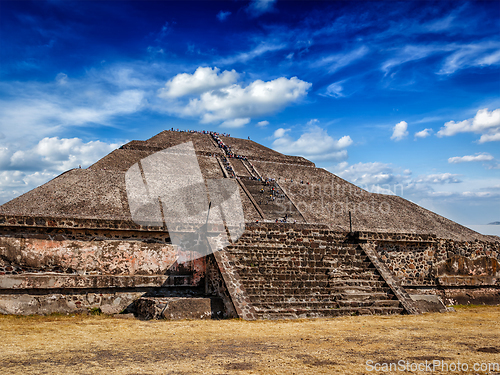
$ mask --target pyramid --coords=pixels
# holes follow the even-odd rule
[[[500,238],[482,235],[400,197],[367,192],[301,157],[284,155],[250,140],[239,139],[211,132],[180,132],[171,130],[162,132],[146,141],[132,141],[115,150],[86,169],[72,169],[0,207],[0,289],[19,289],[24,293],[0,295],[0,313],[40,313],[56,311],[77,311],[100,306],[110,312],[131,311],[153,317],[172,308],[171,317],[184,315],[185,298],[191,314],[201,308],[200,316],[239,316],[247,319],[341,315],[351,313],[394,313],[419,311],[417,298],[412,299],[411,292],[427,288],[426,293],[447,302],[466,299],[475,301],[498,302]],[[135,217],[126,176],[134,167],[140,184],[144,162],[180,145],[189,145],[194,162],[199,170],[198,187],[203,191],[208,186],[208,202],[216,201],[210,187],[219,184],[235,189],[235,202],[223,209],[221,202],[207,208],[205,202],[199,218],[207,216],[205,235],[210,250],[194,254],[190,246],[200,246],[193,234],[197,232],[166,225],[165,217],[179,199],[184,200],[184,212],[198,204],[200,194],[186,193],[172,199],[175,184],[164,191],[156,210],[157,221],[140,222]],[[226,225],[237,207],[241,212],[240,226],[245,229],[236,236]],[[166,181],[177,178],[175,168],[186,168],[181,160],[164,167],[170,171]],[[50,304],[48,298],[40,297],[41,290],[59,302]],[[462,291],[476,286],[477,294]],[[217,245],[213,244],[217,236],[225,238]],[[77,297],[72,291],[80,285]],[[178,255],[184,250],[191,255]]]

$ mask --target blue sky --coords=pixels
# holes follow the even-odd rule
[[[481,225],[500,220],[500,2],[426,2],[259,1],[150,1],[121,2],[79,1],[0,1],[0,204],[7,201],[80,164],[84,168],[128,140],[146,139],[168,128],[214,130],[253,140],[284,153],[305,156],[320,166],[372,192],[395,193],[464,225]],[[482,232],[499,233],[496,227],[481,227]]]

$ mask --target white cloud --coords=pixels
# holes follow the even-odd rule
[[[499,132],[495,134],[483,134],[480,138],[478,142],[481,143],[489,142],[494,141],[500,141],[500,132]]]
[[[445,59],[443,66],[439,72],[439,74],[452,74],[459,70],[472,67],[480,67],[500,64],[500,43],[488,41],[486,42],[464,45],[460,45],[455,48],[456,51]]]
[[[500,180],[496,178],[462,180],[460,175],[449,173],[433,173],[412,178],[411,171],[405,170],[401,173],[398,167],[392,165],[377,162],[365,163],[360,163],[349,166],[346,161],[329,169],[335,174],[370,192],[386,194],[395,194],[416,203],[420,206],[448,217],[457,217],[466,222],[478,212],[478,207],[486,205],[494,210],[500,202],[500,191],[498,191]],[[480,212],[479,217],[484,217],[484,212]],[[493,217],[490,221],[497,220]]]
[[[455,19],[455,15],[451,14],[441,19],[434,20],[423,25],[422,26],[423,29],[426,30],[433,32],[440,32],[448,29],[452,26],[453,22]]]
[[[462,196],[467,197],[490,198],[493,197],[498,197],[499,195],[498,193],[494,192],[479,192],[465,191],[461,193]]]
[[[337,167],[336,174],[341,177],[359,186],[368,187],[368,189],[373,192],[373,190],[369,188],[370,185],[383,185],[395,183],[396,181],[393,168],[390,164],[386,164],[378,162],[371,162],[367,163],[358,163],[347,167],[347,164],[342,164]]]
[[[495,159],[493,156],[487,153],[482,153],[480,154],[472,155],[468,155],[460,157],[452,157],[448,159],[448,163],[455,163],[453,164],[467,162],[490,161]]]
[[[231,12],[229,11],[220,11],[217,15],[217,19],[222,22],[230,15],[231,15]]]
[[[460,175],[448,173],[442,173],[440,174],[432,174],[428,175],[420,176],[412,182],[417,183],[442,184],[449,183],[458,183],[463,182],[457,178]]]
[[[434,122],[443,120],[443,118],[438,116],[432,116],[430,117],[426,117],[420,120],[414,121],[415,124],[419,124],[424,123]]]
[[[238,128],[242,127],[250,122],[250,118],[237,118],[235,119],[227,120],[222,123],[221,126],[222,127],[233,128]]]
[[[434,46],[428,45],[424,46],[412,45],[408,45],[403,48],[397,52],[395,56],[389,59],[382,64],[381,68],[385,73],[386,75],[395,67],[408,62],[422,59],[426,58],[434,53],[439,52],[443,52],[452,48],[449,46]]]
[[[199,98],[190,99],[188,103],[168,103],[165,110],[184,117],[199,116],[202,123],[210,123],[238,119],[244,119],[271,114],[276,112],[293,103],[297,102],[306,96],[311,84],[294,77],[289,79],[282,77],[274,80],[265,82],[260,80],[256,80],[245,87],[235,84],[215,90],[208,91],[201,94]]]
[[[276,0],[252,0],[248,7],[247,6],[247,11],[251,16],[256,17],[257,17],[267,12],[270,12],[274,10],[274,5],[276,2]]]
[[[464,120],[460,122],[450,121],[445,123],[444,127],[439,130],[437,134],[438,137],[447,136],[452,136],[462,132],[467,132],[472,131],[472,127],[471,122],[470,120]]]
[[[458,122],[452,121],[446,122],[442,128],[438,131],[437,136],[439,137],[455,135],[459,133],[470,132],[482,134],[481,138],[479,139],[479,143],[482,143],[490,141],[500,141],[500,109],[490,111],[486,108],[478,110],[474,118],[465,120]]]
[[[340,54],[336,54],[325,57],[314,63],[312,66],[322,66],[329,65],[330,74],[344,67],[349,65],[365,56],[369,52],[369,48],[362,46],[354,50],[347,53]]]
[[[236,82],[239,76],[235,70],[222,72],[221,74],[218,68],[202,67],[196,69],[195,74],[182,73],[177,75],[166,83],[164,88],[159,91],[159,97],[176,98],[187,95],[200,94],[212,90],[228,86]]]
[[[471,44],[458,44],[454,43],[444,44],[420,45],[407,45],[397,51],[394,56],[384,62],[380,68],[387,74],[393,69],[398,66],[411,61],[421,60],[436,54],[451,53],[444,61],[443,65],[437,74],[449,75],[454,73],[459,70],[474,67],[480,67],[500,64],[500,43],[496,42],[488,41],[486,42]]]
[[[261,121],[257,123],[257,126],[260,127],[264,127],[268,125],[269,125],[269,121],[265,120],[263,121]]]
[[[266,53],[281,50],[287,48],[287,43],[283,42],[271,43],[265,42],[261,42],[261,43],[249,51],[239,53],[233,56],[223,58],[216,61],[216,63],[224,65],[231,65],[237,63],[245,63]]]
[[[340,82],[335,82],[329,85],[326,90],[325,95],[328,96],[336,98],[344,97],[345,95],[341,92],[343,91],[343,87],[342,85],[344,81],[338,81]]]
[[[273,137],[275,138],[279,138],[283,137],[286,133],[287,132],[291,130],[292,129],[287,129],[279,128],[273,133]]]
[[[392,140],[399,141],[403,139],[408,136],[407,126],[407,122],[403,121],[402,121],[395,125],[393,129],[393,133],[390,139]]]
[[[287,134],[288,129],[277,129],[274,134],[275,139],[273,143],[273,148],[278,151],[287,154],[303,156],[315,160],[341,160],[346,159],[348,155],[345,149],[352,144],[352,140],[348,135],[344,136],[337,140],[327,134],[327,131],[316,125],[310,125],[308,129],[296,141]],[[317,120],[313,122],[311,123],[317,123]]]
[[[72,168],[76,168],[80,165],[85,167],[95,162],[108,153],[119,147],[119,144],[110,144],[99,141],[91,141],[86,143],[78,138],[69,138],[47,137],[37,142],[39,143],[29,150],[16,150],[11,147],[6,147],[0,148],[0,165],[5,169],[25,171],[63,172]]]
[[[86,85],[93,85],[95,81],[100,82],[104,81],[120,89],[141,89],[145,90],[160,85],[160,82],[153,78],[154,71],[151,71],[151,65],[135,64],[122,64],[108,67],[102,71],[91,70],[89,73],[89,82],[85,82]],[[161,49],[150,49],[153,47],[148,47],[149,52],[160,53],[160,54],[165,52]]]
[[[415,133],[414,137],[417,138],[425,138],[431,135],[432,130],[431,128],[427,128],[423,130]]]
[[[122,90],[115,92],[103,91],[96,88],[91,84],[86,85],[81,82],[69,82],[64,84],[65,88],[63,92],[59,92],[58,83],[47,84],[30,84],[23,90],[14,83],[7,89],[12,96],[8,99],[0,100],[0,127],[10,141],[17,139],[22,135],[23,139],[30,138],[39,138],[51,134],[65,127],[80,126],[91,123],[101,125],[110,125],[110,120],[115,117],[140,111],[145,105],[145,91],[137,89]]]
[[[350,166],[346,163],[341,163],[332,169],[332,172],[339,176],[368,191],[376,193],[404,195],[413,199],[432,196],[436,194],[432,185],[444,185],[457,184],[462,182],[457,174],[443,173],[425,175],[421,175],[415,178],[411,178],[411,171],[406,169],[402,173],[396,168],[389,164],[377,162],[370,162],[368,163],[358,163]]]
[[[38,142],[33,148],[26,150],[21,150],[11,145],[0,147],[0,168],[4,169],[0,173],[0,204],[24,193],[48,181],[64,171],[81,166],[85,168],[92,164],[119,146],[119,144],[110,144],[99,141],[84,142],[78,138],[69,138],[47,137]]]
[[[68,76],[66,74],[61,72],[62,73],[57,74],[56,78],[56,82],[61,85],[63,85],[67,84],[68,80]]]
[[[44,183],[57,176],[60,173],[48,172],[42,172],[28,173],[21,171],[16,171],[9,170],[5,171],[0,171],[0,205]]]

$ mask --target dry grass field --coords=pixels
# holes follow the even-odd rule
[[[473,364],[500,363],[500,307],[458,307],[456,313],[426,314],[419,316],[355,316],[327,319],[280,321],[243,321],[237,320],[205,321],[146,321],[117,319],[109,316],[58,316],[34,317],[0,316],[0,370],[2,374],[248,374],[317,374],[426,373],[439,374],[458,373],[483,374],[500,373],[498,370],[473,371]],[[393,364],[392,371],[375,371],[374,365]],[[453,371],[453,366],[463,368],[466,363],[469,370],[464,372]],[[431,363],[436,365],[433,372],[429,372]],[[365,365],[369,360],[373,368]],[[429,367],[424,368],[426,360]]]

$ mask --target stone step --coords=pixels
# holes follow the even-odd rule
[[[236,260],[235,267],[241,270],[248,270],[248,272],[265,273],[282,270],[289,274],[292,273],[320,273],[327,274],[344,271],[347,272],[350,270],[357,271],[376,271],[375,267],[368,261],[348,260],[334,264],[325,263],[321,261],[293,259],[291,260],[286,258],[282,260],[277,259],[261,260],[250,259],[244,260]]]
[[[253,259],[239,259],[236,265],[237,269],[246,270],[249,272],[272,273],[275,271],[286,271],[287,274],[305,273],[319,273],[328,274],[331,272],[353,269],[351,270],[374,270],[370,261],[361,261],[356,259],[341,261],[335,264],[326,264],[321,261],[308,260],[290,259],[285,259],[279,260],[273,259],[257,261]]]
[[[281,231],[275,231],[263,230],[259,232],[255,232],[251,229],[247,229],[242,235],[242,239],[250,240],[258,238],[271,240],[274,239],[278,239],[284,237],[288,238],[301,239],[313,239],[317,240],[326,241],[330,243],[334,246],[341,247],[352,247],[357,248],[358,244],[343,242],[342,241],[346,240],[346,236],[343,234],[338,236],[334,236],[330,233],[314,232],[313,233],[309,232],[305,233],[300,231],[297,227],[291,226],[293,231],[290,231],[285,228]]]
[[[267,289],[252,288],[247,290],[249,296],[257,298],[263,298],[270,301],[276,299],[281,301],[285,301],[291,298],[295,298],[298,300],[306,300],[341,299],[364,299],[376,298],[393,299],[392,291],[384,289],[370,290],[357,289],[359,290],[350,289],[315,289],[311,290],[307,289],[297,290]]]
[[[325,280],[309,281],[285,281],[251,280],[243,281],[243,286],[248,293],[252,291],[257,291],[261,293],[273,294],[272,293],[293,295],[294,294],[303,294],[304,292],[311,294],[318,292],[327,294],[334,293],[346,293],[350,291],[363,292],[387,292],[391,289],[383,283],[375,285],[365,284],[360,281],[356,284],[345,284],[331,283]]]
[[[342,248],[357,248],[357,244],[340,243],[343,239],[334,238],[328,235],[308,234],[310,235],[301,235],[294,232],[288,232],[272,233],[266,232],[255,234],[248,235],[245,231],[240,238],[242,242],[247,240],[249,243],[254,240],[260,240],[264,242],[280,240],[280,239],[295,240],[304,241],[302,242],[311,241],[322,241],[328,243],[333,247]]]
[[[320,309],[343,308],[363,308],[361,307],[369,308],[390,307],[397,308],[401,306],[398,300],[379,300],[375,301],[371,300],[365,301],[360,301],[340,300],[338,301],[295,301],[291,302],[277,301],[252,301],[252,305],[257,309],[266,309],[270,310],[283,309]]]
[[[282,254],[232,254],[236,261],[243,265],[255,265],[261,262],[263,266],[276,263],[303,262],[321,265],[321,267],[328,267],[337,266],[342,264],[355,263],[362,263],[371,264],[371,261],[366,256],[340,256],[334,260],[325,258],[322,254],[286,254],[284,250]]]
[[[317,300],[348,300],[393,299],[395,298],[391,291],[387,290],[376,290],[365,293],[367,291],[358,290],[356,294],[354,290],[350,291],[346,291],[337,289],[327,290],[302,290],[302,293],[298,292],[292,293],[282,290],[271,290],[249,289],[249,298],[255,301],[286,301],[293,299],[302,301]]]
[[[401,304],[399,300],[394,296],[394,299],[390,299],[375,301],[373,305],[379,307],[401,307]]]
[[[342,274],[338,272],[333,275],[321,273],[297,273],[293,274],[279,273],[271,273],[243,272],[238,269],[238,273],[242,282],[257,282],[264,281],[262,282],[280,283],[294,285],[306,282],[327,282],[334,281],[329,284],[336,285],[343,283],[337,283],[336,280],[342,280],[355,278],[359,280],[365,280],[382,281],[380,276],[372,272],[362,272],[353,270],[352,272],[346,272]]]
[[[288,254],[271,255],[255,254],[246,256],[244,255],[234,256],[238,263],[245,265],[254,265],[260,262],[264,266],[273,263],[280,263],[280,265],[292,262],[300,262],[320,265],[323,267],[329,267],[352,263],[360,263],[368,265],[371,265],[371,261],[365,257],[358,257],[352,256],[340,257],[334,260],[336,261],[322,259],[321,254],[287,255]]]
[[[392,291],[388,287],[376,288],[372,288],[372,289],[360,287],[359,288],[353,287],[347,287],[343,288],[335,287],[325,287],[303,288],[285,288],[266,286],[261,287],[245,287],[246,292],[250,295],[255,296],[282,296],[282,298],[290,298],[294,297],[307,298],[321,298],[325,297],[334,298],[332,297],[339,298],[343,296],[354,295],[372,294],[388,296],[393,296]]]
[[[304,287],[327,287],[330,285],[334,286],[343,285],[335,282],[329,283],[332,279],[327,275],[316,274],[316,275],[305,274],[303,275],[297,275],[293,277],[268,275],[270,276],[265,277],[262,274],[260,278],[254,275],[240,275],[240,278],[245,285],[251,285],[251,283],[271,285],[277,287],[281,285],[295,287],[299,288]],[[374,276],[366,275],[361,275],[364,277],[359,280],[370,280],[379,281],[380,279]]]
[[[294,233],[281,233],[277,234],[267,233],[257,234],[249,236],[244,233],[236,244],[239,244],[247,242],[250,244],[256,244],[252,241],[258,240],[262,243],[278,242],[281,240],[285,240],[295,242],[323,242],[329,244],[330,247],[340,249],[344,248],[347,249],[356,249],[358,245],[346,244],[338,244],[342,240],[332,238],[332,237],[320,235],[305,235],[301,236]]]
[[[278,229],[262,229],[258,230],[254,228],[249,227],[243,234],[243,238],[252,239],[250,238],[264,237],[271,238],[274,236],[286,236],[290,238],[315,238],[328,240],[330,242],[334,241],[338,244],[341,239],[346,239],[346,235],[342,234],[335,235],[327,230],[322,230],[311,232],[311,230],[301,231],[300,228],[294,227],[290,231],[286,228]],[[353,246],[357,247],[357,244],[347,243],[342,245]]]
[[[381,287],[355,286],[308,286],[296,287],[276,285],[268,285],[245,285],[244,287],[249,295],[283,295],[287,296],[302,295],[314,296],[317,295],[329,295],[355,293],[375,293],[392,294],[390,288],[382,286]]]
[[[260,259],[267,261],[274,257],[278,259],[286,258],[291,259],[295,258],[315,260],[330,263],[334,263],[340,260],[345,260],[354,259],[366,261],[369,259],[365,254],[357,253],[359,254],[341,254],[333,255],[329,253],[327,248],[313,248],[313,249],[305,247],[273,247],[275,248],[247,249],[243,250],[237,249],[229,249],[228,251],[239,259]]]
[[[248,254],[261,253],[266,254],[282,250],[286,250],[288,252],[299,252],[310,253],[310,252],[323,254],[334,259],[339,256],[346,255],[361,256],[366,254],[360,249],[346,248],[338,249],[334,249],[326,243],[312,241],[308,242],[300,241],[287,240],[283,241],[276,241],[273,243],[244,243],[238,242],[227,247],[227,251],[234,253]],[[260,241],[258,238],[254,241]]]
[[[303,247],[301,246],[309,246],[312,244],[324,245],[332,255],[344,253],[358,254],[363,253],[363,250],[353,247],[337,246],[330,241],[318,238],[299,238],[289,237],[285,235],[276,238],[257,238],[245,239],[239,238],[237,242],[230,246],[230,248],[244,247],[257,248],[276,247],[276,245],[286,246],[288,249],[291,246]]]
[[[293,282],[301,282],[316,281],[320,280],[325,281],[332,281],[332,284],[335,284],[335,280],[353,280],[351,279],[363,280],[382,281],[381,276],[372,271],[361,270],[347,270],[343,272],[338,271],[338,272],[328,274],[314,273],[286,274],[263,274],[255,272],[241,272],[244,270],[238,270],[238,273],[243,282],[258,281],[268,281],[288,283]]]
[[[350,292],[352,293],[335,293],[327,294],[323,292],[322,294],[312,294],[308,293],[303,295],[297,294],[293,295],[285,294],[263,294],[253,291],[255,293],[249,293],[248,296],[255,303],[269,303],[267,302],[276,303],[294,303],[298,302],[302,303],[309,302],[328,302],[351,301],[363,302],[365,301],[373,303],[377,301],[388,300],[393,300],[394,296],[385,292],[362,293],[358,291],[358,293]]]
[[[268,261],[274,258],[279,259],[285,258],[290,259],[307,259],[325,262],[330,264],[344,260],[354,259],[366,261],[369,260],[365,254],[344,254],[332,255],[328,253],[328,249],[322,248],[312,248],[304,247],[296,248],[283,246],[281,247],[253,249],[245,249],[244,251],[237,249],[228,249],[228,252],[235,256],[238,259],[251,259]]]
[[[258,309],[257,316],[262,319],[292,319],[299,318],[330,317],[350,315],[371,315],[375,314],[380,315],[387,315],[400,314],[403,312],[403,308],[389,307],[353,308],[346,308],[320,309],[322,308],[314,309]]]

